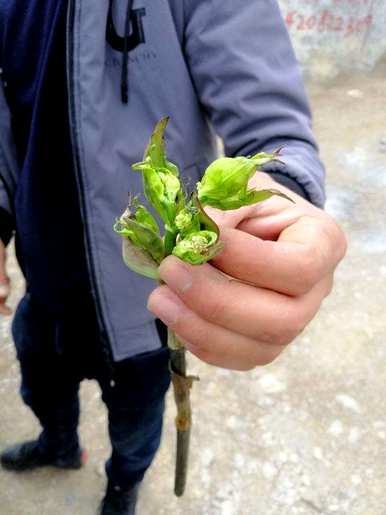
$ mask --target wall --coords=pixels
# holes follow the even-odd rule
[[[318,80],[325,80],[335,77],[339,72],[354,69],[368,70],[373,68],[378,60],[386,54],[386,0],[279,0],[285,21],[290,32],[297,55],[302,64],[306,77]]]

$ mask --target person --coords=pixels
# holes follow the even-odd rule
[[[1,64],[0,127],[0,249],[1,313],[8,314],[6,300],[9,287],[5,266],[6,246],[15,232],[17,256],[26,280],[26,293],[16,309],[12,330],[21,372],[21,396],[42,424],[42,431],[35,440],[16,444],[0,455],[3,468],[21,471],[47,465],[71,469],[80,467],[84,460],[77,433],[79,412],[78,389],[82,378],[97,379],[108,411],[112,454],[106,465],[108,483],[101,507],[101,514],[134,514],[139,485],[159,446],[165,393],[169,387],[168,352],[164,345],[165,323],[173,328],[191,353],[212,365],[244,371],[271,362],[308,325],[331,288],[334,270],[345,253],[346,243],[340,227],[321,209],[324,201],[324,170],[311,129],[311,117],[298,66],[276,1],[214,0],[112,1],[75,0],[0,0],[0,60]],[[279,198],[230,212],[210,212],[220,225],[225,250],[209,264],[194,267],[168,256],[159,269],[165,284],[159,287],[127,270],[121,260],[120,239],[112,230],[113,219],[125,209],[128,192],[141,192],[140,175],[129,170],[129,164],[140,160],[154,123],[167,113],[170,117],[167,135],[168,156],[179,166],[184,181],[196,182],[217,153],[217,135],[221,137],[227,156],[246,155],[283,146],[281,161],[271,163],[253,178],[256,187],[277,187],[294,199],[295,203]]]

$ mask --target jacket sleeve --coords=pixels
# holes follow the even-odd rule
[[[15,148],[12,136],[10,114],[4,93],[4,89],[2,81],[0,79],[0,238],[6,246],[12,235],[14,228],[13,203],[13,198],[15,190],[17,165]]]
[[[319,158],[317,146],[311,128],[311,115],[298,64],[276,0],[184,0],[185,38],[184,51],[198,95],[212,125],[223,141],[226,155],[246,155],[283,146],[282,159],[286,164],[272,163],[264,170],[272,173],[276,180],[290,186],[294,182],[299,192],[317,206],[322,206],[325,200],[324,185],[324,168]]]

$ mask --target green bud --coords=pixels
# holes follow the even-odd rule
[[[259,166],[275,159],[277,154],[271,154],[261,153],[249,158],[244,157],[228,158],[226,157],[215,160],[206,170],[201,182],[197,183],[198,196],[199,200],[203,206],[207,205],[224,210],[237,209],[241,207],[263,201],[274,195],[278,195],[288,199],[288,197],[279,191],[274,189],[257,191],[253,189],[248,189],[248,181],[252,177]]]
[[[181,187],[179,180],[176,176],[170,173],[165,169],[156,169],[147,161],[142,163],[138,163],[132,166],[134,170],[141,170],[143,175],[144,193],[146,198],[167,225],[173,226],[177,208],[181,203],[181,198],[182,194]]]
[[[145,151],[143,161],[149,161],[153,167],[160,169],[166,169],[170,173],[177,177],[179,173],[178,167],[173,163],[167,160],[165,148],[165,131],[170,117],[163,117],[157,124],[154,129],[147,147]]]
[[[143,206],[139,205],[134,215],[129,207],[114,225],[115,232],[124,238],[123,251],[124,261],[129,268],[147,277],[158,278],[158,266],[164,257],[165,254],[163,242],[159,234],[159,229],[156,222],[148,210]]]
[[[147,227],[157,234],[159,234],[160,230],[157,222],[150,212],[142,205],[138,205],[138,206],[135,213],[135,218],[137,222]]]
[[[203,231],[193,232],[188,234],[184,239],[179,240],[173,250],[172,254],[184,261],[188,262],[191,264],[196,265],[204,263],[210,260],[221,251],[223,247],[222,243],[218,242],[218,237],[216,233],[211,231],[207,231]]]
[[[243,157],[230,158],[224,157],[216,160],[207,168],[201,181],[197,183],[198,197],[202,205],[208,205],[222,209],[234,209],[233,205],[241,203],[246,191],[248,181],[255,171],[256,167],[253,161]],[[229,204],[233,207],[223,207]]]
[[[179,212],[175,219],[175,225],[181,235],[185,235],[191,232],[196,232],[200,230],[200,226],[199,213],[197,209],[191,206],[188,206]]]
[[[143,162],[133,164],[132,169],[141,171],[143,175],[144,192],[146,197],[149,202],[156,210],[162,219],[169,227],[173,226],[177,210],[183,205],[184,200],[180,182],[178,178],[179,173],[177,167],[172,163],[166,159],[164,139],[164,134],[168,120],[168,118],[163,118],[158,123],[154,130],[149,143],[145,152]]]

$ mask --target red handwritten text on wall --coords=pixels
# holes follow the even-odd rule
[[[328,9],[314,14],[305,14],[294,10],[287,13],[285,17],[286,24],[288,29],[301,32],[304,31],[339,33],[345,37],[365,32],[372,24],[374,17],[370,14],[362,16],[344,16],[338,15]],[[334,0],[337,2],[344,0]],[[350,2],[355,0],[345,0]],[[363,2],[367,0],[360,0]]]
[[[354,6],[358,7],[363,6],[370,6],[371,4],[371,0],[333,0],[333,5],[346,6]],[[325,0],[303,0],[303,3],[309,5],[318,5],[322,4]]]

